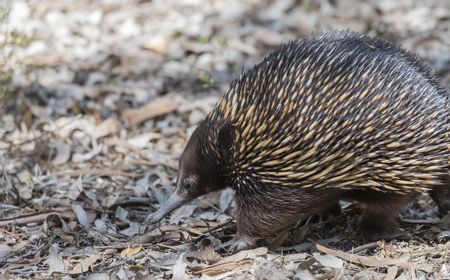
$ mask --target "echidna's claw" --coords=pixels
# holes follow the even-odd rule
[[[224,244],[223,246],[229,250],[227,251],[234,252],[238,252],[238,251],[250,249],[255,247],[256,243],[257,242],[251,241],[249,240],[244,238],[234,237],[233,239],[225,243]]]

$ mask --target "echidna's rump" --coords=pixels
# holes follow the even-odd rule
[[[385,238],[397,228],[396,217],[404,205],[413,199],[415,194],[428,190],[442,212],[450,209],[449,150],[449,93],[418,58],[383,41],[355,33],[332,31],[309,36],[283,45],[250,70],[233,82],[229,90],[219,101],[214,109],[193,133],[181,157],[176,191],[165,205],[147,219],[156,223],[178,206],[200,195],[228,187],[236,189],[237,221],[237,233],[232,247],[240,249],[254,245],[256,241],[290,225],[300,218],[336,207],[340,199],[351,199],[360,203],[364,210],[360,225],[364,236],[369,239]]]

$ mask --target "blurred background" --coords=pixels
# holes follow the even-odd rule
[[[279,0],[275,1],[237,0],[157,0],[151,1],[137,0],[19,1],[2,1],[1,18],[1,43],[2,118],[0,147],[9,149],[9,155],[14,155],[5,168],[15,174],[21,169],[31,173],[77,169],[100,168],[127,170],[142,170],[142,160],[151,166],[163,163],[175,168],[187,136],[215,104],[218,96],[226,91],[231,80],[256,63],[265,55],[283,42],[317,31],[331,28],[352,30],[380,37],[417,54],[433,67],[445,85],[450,86],[450,2],[446,0],[373,0],[363,1],[341,0]],[[136,149],[140,155],[130,159],[129,149]],[[17,155],[28,160],[14,163]]]
[[[17,1],[7,1],[3,13],[7,12],[2,29],[10,33],[8,38],[16,48],[13,55],[7,59],[6,65],[14,69],[14,83],[17,93],[25,91],[24,95],[36,101],[53,104],[54,111],[44,113],[48,117],[97,111],[99,118],[103,119],[127,108],[142,104],[158,96],[176,94],[184,97],[206,93],[212,95],[222,92],[226,89],[231,79],[260,60],[266,53],[285,41],[292,40],[315,31],[332,28],[354,30],[383,38],[418,54],[435,67],[437,74],[444,78],[444,83],[449,83],[450,53],[450,3],[446,0],[353,1],[349,0],[289,0],[267,1],[246,0],[212,1],[201,0],[157,1],[110,0],[96,1],[83,0],[75,1]]]
[[[127,236],[137,235],[137,225],[147,213],[149,200],[154,210],[173,189],[179,157],[189,134],[214,105],[218,97],[226,91],[230,82],[242,71],[249,68],[282,43],[316,31],[332,28],[352,30],[383,38],[417,54],[433,67],[445,86],[450,86],[450,2],[446,0],[369,0],[363,1],[341,0],[286,0],[268,1],[246,0],[93,0],[59,1],[41,0],[27,1],[1,1],[0,18],[0,78],[1,92],[0,121],[0,156],[1,162],[0,219],[58,210],[62,213],[68,209],[79,218],[85,212],[88,222],[82,227],[108,225],[111,231]],[[190,222],[201,219],[220,222],[229,218],[230,195],[223,194],[204,205],[185,207],[170,218],[172,223]],[[104,236],[83,236],[85,244],[109,244],[116,239]],[[44,237],[42,229],[25,224],[17,229],[27,236]],[[121,204],[126,198],[141,206],[129,209]],[[15,241],[7,234],[0,235],[0,240],[13,246]],[[424,218],[434,216],[435,212],[422,212]],[[73,207],[75,201],[81,205],[82,210]],[[26,243],[20,250],[30,249]],[[35,223],[43,217],[35,217]]]

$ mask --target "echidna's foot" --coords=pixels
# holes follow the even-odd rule
[[[441,218],[449,214],[450,214],[450,200],[447,201],[443,203],[440,203],[438,206],[439,217],[441,217]]]
[[[446,185],[445,186],[441,186],[434,189],[429,193],[431,197],[437,205],[438,206],[439,216],[443,217],[444,216],[449,212],[450,212],[450,186]]]
[[[409,239],[407,232],[402,231],[398,228],[398,224],[395,219],[391,218],[386,218],[382,219],[378,217],[378,220],[370,219],[363,216],[360,224],[360,228],[363,238],[368,241],[372,241],[385,240],[387,241],[395,239]]]
[[[233,252],[237,252],[242,250],[251,249],[255,247],[256,245],[256,240],[252,238],[242,237],[235,236],[230,242],[229,251]]]
[[[328,219],[339,216],[340,215],[342,211],[342,210],[338,200],[337,202],[336,202],[332,204],[321,213],[321,216],[325,218],[326,219]]]
[[[368,241],[377,241],[381,240],[390,241],[395,239],[402,240],[408,240],[412,237],[411,236],[408,232],[397,229],[397,230],[381,232],[368,231],[362,230],[362,234],[364,239]]]
[[[398,240],[410,240],[412,237],[410,233],[406,231],[398,230],[397,230],[392,233],[382,236],[380,236],[380,240],[390,241],[395,239]]]

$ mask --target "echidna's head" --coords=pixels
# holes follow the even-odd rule
[[[188,142],[180,158],[179,165],[179,171],[177,181],[176,193],[185,200],[189,201],[199,196],[221,188],[221,185],[218,162],[216,158],[212,152],[212,148],[207,136],[207,128],[203,122],[193,133]]]
[[[152,215],[150,222],[155,222],[160,220],[169,213],[185,203],[190,201],[195,198],[207,193],[220,190],[226,187],[223,171],[221,164],[223,164],[223,159],[217,158],[219,154],[224,154],[217,150],[220,148],[213,146],[224,142],[221,140],[211,143],[210,130],[208,125],[205,120],[195,130],[189,140],[181,156],[179,163],[179,169],[176,190],[157,212]],[[222,126],[216,135],[223,137],[225,128]]]

